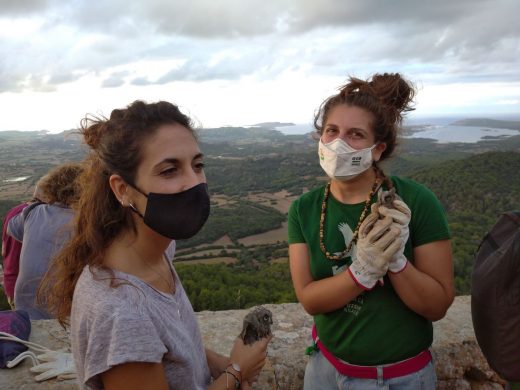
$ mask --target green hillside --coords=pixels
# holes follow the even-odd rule
[[[179,273],[196,308],[216,310],[227,308],[245,307],[258,303],[277,303],[295,300],[287,264],[287,243],[281,239],[270,243],[243,241],[246,237],[280,228],[286,220],[285,208],[278,208],[275,200],[260,201],[256,194],[285,192],[294,196],[324,183],[324,175],[318,163],[316,142],[307,135],[285,136],[278,132],[261,128],[253,129],[236,128],[232,129],[210,129],[200,132],[201,148],[206,156],[206,173],[212,199],[211,218],[196,237],[178,243]],[[503,140],[491,140],[468,144],[459,143],[441,144],[426,139],[400,139],[397,156],[384,164],[385,173],[409,177],[429,187],[438,197],[446,210],[452,232],[457,294],[467,294],[470,290],[470,277],[474,253],[481,239],[502,212],[520,208],[520,135]],[[35,181],[50,168],[60,163],[83,158],[85,150],[77,138],[70,134],[49,135],[39,132],[32,133],[6,132],[0,135],[0,214],[2,221],[6,211],[20,201],[29,199]],[[229,265],[191,264],[190,260],[211,260],[220,256],[232,261]],[[22,176],[28,179],[15,183],[7,180]],[[271,285],[260,281],[268,275],[273,278]],[[214,242],[224,236],[230,239],[229,243]],[[211,295],[216,283],[220,285],[218,294]]]
[[[474,254],[481,239],[494,223],[502,212],[520,208],[520,152],[489,152],[481,154],[475,154],[465,158],[458,156],[456,160],[442,161],[436,164],[423,162],[419,164],[413,164],[418,157],[406,155],[389,165],[389,170],[393,173],[401,173],[427,186],[436,194],[446,211],[453,238],[452,242],[454,258],[455,281],[457,294],[469,294],[471,273]],[[265,165],[266,158],[256,164],[242,164],[240,170],[245,177],[261,178],[257,181],[236,181],[232,193],[246,192],[263,185],[262,177],[270,175],[274,178],[272,182],[280,175],[281,166],[280,162],[285,160],[276,160],[278,165],[271,161],[272,165]],[[214,269],[216,273],[234,269],[232,278],[237,278],[236,284],[251,272],[251,259],[263,259],[257,253],[256,256],[242,257],[239,268],[236,264]],[[184,275],[184,267],[179,272],[192,283],[202,285],[206,283],[204,274],[191,273]],[[301,175],[297,187],[301,188],[310,182],[317,183],[315,177],[303,179]],[[304,165],[301,170],[307,173],[315,173],[310,166]],[[291,284],[290,276],[286,273],[286,280],[280,280],[281,287],[284,283]],[[270,268],[269,264],[260,260],[260,267]],[[230,168],[223,176],[232,175],[234,168]],[[229,290],[230,295],[236,294],[235,290]],[[236,227],[248,226],[237,223]],[[221,183],[216,175],[214,181]],[[259,167],[264,167],[263,174]],[[298,179],[291,176],[292,181]],[[270,259],[267,254],[264,259]],[[273,169],[265,169],[266,166]],[[220,187],[225,191],[225,187]]]
[[[499,217],[502,212],[515,209],[520,211],[520,153],[504,152],[490,152],[476,155],[462,160],[445,162],[411,175],[412,178],[426,185],[436,194],[446,211],[453,237],[453,246],[457,292],[463,294],[470,293],[470,278],[474,254],[481,239]]]
[[[231,160],[207,158],[205,170],[210,189],[214,193],[220,193],[228,195],[244,195],[250,192],[258,191],[263,192],[277,192],[285,189],[294,194],[300,194],[302,188],[317,185],[316,176],[324,176],[318,162],[317,154],[313,149],[303,153],[279,153],[269,156]]]
[[[177,244],[177,248],[181,249],[193,247],[203,243],[210,243],[218,239],[227,234],[234,243],[239,239],[248,236],[279,228],[286,218],[283,214],[272,208],[241,200],[239,200],[222,207],[212,207],[208,221],[197,235],[190,239],[186,240],[180,240]]]

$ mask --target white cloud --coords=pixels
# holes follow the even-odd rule
[[[498,101],[516,100],[517,96],[508,97],[520,81],[520,25],[516,19],[520,11],[518,0],[441,0],[434,2],[407,0],[384,2],[373,0],[277,0],[200,0],[189,2],[177,0],[154,0],[131,2],[120,0],[63,2],[56,0],[2,0],[0,11],[0,102],[11,107],[0,119],[0,129],[16,127],[31,127],[21,122],[19,113],[30,107],[45,107],[52,102],[75,113],[88,111],[98,99],[106,101],[106,108],[127,105],[129,97],[171,96],[188,105],[209,123],[237,123],[273,120],[295,121],[309,117],[316,106],[350,75],[366,77],[375,72],[400,72],[424,87],[419,96],[423,110],[450,111],[458,109],[479,110],[483,106],[516,108]],[[58,119],[53,107],[49,107],[54,114],[35,124],[55,128],[72,126],[75,122]],[[239,96],[255,96],[254,105],[263,107],[260,111],[247,108],[248,100]],[[283,100],[298,101],[298,105],[285,105]],[[32,115],[22,115],[24,121],[31,120]]]
[[[520,106],[520,99],[499,99],[501,100],[497,100],[496,103],[498,105],[515,105]]]

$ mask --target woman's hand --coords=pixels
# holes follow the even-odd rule
[[[379,207],[378,211],[381,216],[386,217],[390,217],[393,221],[393,225],[399,229],[400,233],[399,237],[402,243],[399,250],[389,264],[389,271],[393,273],[398,273],[405,269],[408,262],[404,254],[404,249],[409,237],[409,223],[411,219],[411,211],[407,205],[401,200],[397,199],[392,202],[392,207],[388,207],[383,205]]]
[[[386,217],[380,220],[376,219],[363,222],[359,229],[360,233],[359,239],[357,243],[357,253],[355,258],[349,268],[350,274],[357,284],[368,290],[372,289],[375,285],[387,272],[389,264],[401,246],[401,241],[399,238],[400,230],[396,227],[392,226],[393,222],[391,217]],[[365,226],[365,222],[371,226]]]
[[[236,364],[240,367],[240,372],[244,386],[246,386],[254,381],[259,374],[264,365],[267,354],[267,346],[272,337],[271,336],[260,339],[260,340],[246,346],[241,338],[237,338],[232,348],[229,361]]]

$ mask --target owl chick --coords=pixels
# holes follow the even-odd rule
[[[380,206],[384,206],[388,208],[394,208],[393,201],[400,198],[395,191],[395,187],[387,191],[380,190],[378,194],[378,198],[376,202],[371,205],[371,212],[365,219],[360,227],[359,232],[360,237],[366,236],[374,226],[378,220],[382,219],[382,216],[380,215],[378,210]]]
[[[271,334],[271,329],[270,327],[273,323],[271,311],[261,306],[257,306],[244,317],[242,330],[239,336],[244,342],[245,345],[251,344]]]
[[[392,208],[394,207],[393,203],[398,197],[395,192],[395,188],[393,188],[387,191],[381,191],[378,195],[378,202],[377,200],[378,205],[382,205],[388,208]]]

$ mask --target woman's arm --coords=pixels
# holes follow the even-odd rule
[[[231,389],[235,388],[238,378],[241,382],[241,389],[246,390],[250,389],[250,385],[259,374],[265,363],[267,352],[267,346],[272,337],[270,336],[259,340],[246,346],[241,339],[237,338],[233,346],[228,360],[226,365],[218,375],[214,377],[214,381],[207,390]],[[208,363],[210,358],[215,367],[222,363],[223,356],[217,354],[209,350],[205,350],[210,352],[208,356]],[[236,371],[234,366],[229,363],[234,363],[240,367],[240,371]],[[215,362],[216,355],[221,356],[216,358],[221,362]]]
[[[101,379],[105,390],[135,390],[148,389],[167,390],[168,387],[163,367],[161,363],[152,363],[133,362],[122,364],[115,366],[101,374]]]
[[[344,271],[331,277],[315,281],[313,280],[310,269],[310,259],[307,244],[303,243],[289,244],[289,252],[291,276],[296,295],[299,301],[310,315],[329,312],[343,307],[349,302],[361,293],[364,290],[356,284],[348,272]]]
[[[210,369],[211,377],[217,379],[230,363],[229,357],[221,355],[216,352],[206,348],[206,356],[208,365]]]
[[[101,379],[105,390],[140,390],[145,389],[164,390],[168,390],[168,386],[163,367],[161,363],[143,363],[134,362],[118,365],[101,374]],[[227,374],[224,372],[216,376],[213,383],[208,388],[208,390],[214,390],[235,389],[236,381],[235,377],[231,374]],[[245,381],[243,388],[248,390],[249,384]],[[237,372],[230,369],[230,371],[237,376]]]
[[[437,321],[444,317],[454,298],[454,284],[452,258],[451,244],[449,240],[442,240],[433,242],[414,248],[414,265],[410,261],[402,272],[394,274],[390,272],[388,274],[395,290],[401,299],[410,309],[432,321]]]
[[[22,243],[24,231],[24,218],[23,211],[12,218],[8,223],[7,230],[7,234],[14,238],[16,240]]]

